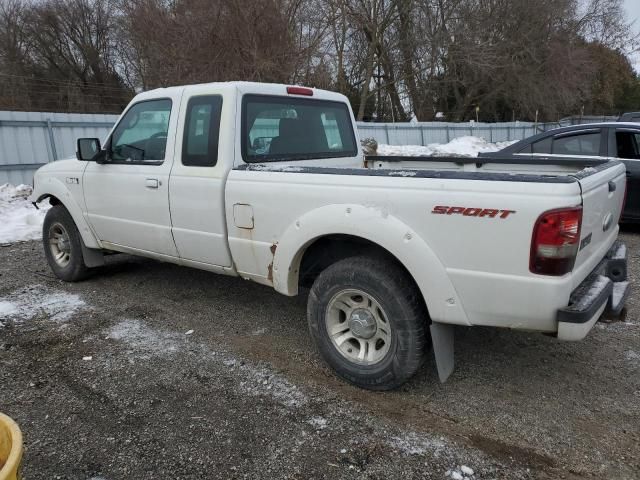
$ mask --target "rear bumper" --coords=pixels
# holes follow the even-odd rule
[[[613,316],[619,314],[623,308],[629,293],[629,283],[627,279],[627,250],[625,244],[618,241],[611,248],[605,257],[592,272],[571,294],[569,305],[559,310],[557,314],[558,326],[558,338],[562,340],[575,341],[583,339],[607,309]]]

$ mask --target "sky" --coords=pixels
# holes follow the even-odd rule
[[[634,27],[636,32],[640,33],[640,0],[624,0],[625,7],[628,13],[628,21],[634,21]],[[640,53],[635,53],[631,59],[636,71],[640,72]]]
[[[639,28],[637,19],[640,19],[640,0],[625,0],[625,6],[630,16],[630,20],[636,20],[636,29]]]

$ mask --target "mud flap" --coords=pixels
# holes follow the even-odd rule
[[[445,324],[433,322],[430,327],[433,349],[438,373],[440,381],[444,383],[453,371],[454,367],[454,326],[449,324]]]
[[[105,264],[104,255],[102,250],[95,249],[91,249],[85,246],[81,238],[80,239],[81,246],[82,248],[82,252],[84,263],[87,268],[102,266]]]

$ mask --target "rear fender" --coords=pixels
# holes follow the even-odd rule
[[[427,306],[432,321],[464,325],[470,325],[459,298],[442,264],[431,248],[407,225],[391,214],[382,206],[344,205],[328,205],[309,212],[294,221],[283,234],[275,249],[272,272],[274,288],[285,295],[296,295],[298,291],[298,283],[301,260],[308,246],[321,237],[337,234],[349,235],[362,238],[379,245],[401,262],[413,278],[420,289]]]

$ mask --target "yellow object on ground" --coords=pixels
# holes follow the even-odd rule
[[[21,478],[20,471],[20,465],[23,447],[22,442],[22,434],[17,424],[10,418],[0,412],[0,480],[18,480]]]

